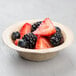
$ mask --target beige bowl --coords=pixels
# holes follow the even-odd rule
[[[34,61],[40,61],[49,59],[54,57],[54,55],[55,57],[57,53],[61,50],[65,48],[71,44],[73,40],[73,34],[71,30],[65,26],[55,22],[53,22],[55,26],[57,26],[61,28],[63,36],[64,36],[64,43],[58,46],[53,48],[43,49],[38,50],[32,49],[27,49],[19,47],[15,45],[14,44],[12,41],[11,36],[12,32],[19,31],[20,29],[23,25],[23,24],[27,22],[32,24],[33,23],[38,21],[42,21],[40,20],[24,20],[26,21],[22,21],[18,23],[14,24],[13,25],[9,27],[4,31],[2,37],[3,35],[3,40],[5,43],[7,45],[15,50],[18,50],[16,51],[20,54],[19,55],[26,59]]]

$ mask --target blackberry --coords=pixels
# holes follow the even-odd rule
[[[32,26],[31,32],[35,31],[39,26],[42,22],[43,21],[38,21],[40,22],[35,22]]]
[[[60,41],[64,38],[63,37],[61,32],[56,32],[55,34],[50,37],[50,41],[53,46],[57,46],[61,44],[62,42]]]
[[[25,49],[26,48],[32,49],[36,47],[35,46],[37,39],[36,35],[32,34],[34,33],[30,33],[23,36],[25,37],[22,38],[26,43]]]
[[[61,32],[61,29],[60,28],[56,26],[55,29],[56,27],[56,32]]]
[[[12,35],[12,40],[15,40],[20,38],[20,34],[17,30],[16,32],[13,32]]]

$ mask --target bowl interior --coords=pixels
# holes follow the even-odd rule
[[[16,50],[22,52],[20,51],[25,52],[29,52],[38,53],[42,53],[55,52],[65,48],[66,47],[70,45],[73,40],[73,34],[71,30],[65,26],[61,24],[54,22],[53,22],[55,26],[59,26],[57,27],[61,28],[64,39],[64,43],[63,43],[60,45],[53,48],[43,49],[36,50],[34,49],[27,49],[16,46],[13,42],[11,38],[12,31],[13,32],[21,30],[20,29],[23,25],[23,24],[27,22],[32,24],[33,23],[38,21],[42,21],[40,20],[25,20],[27,21],[22,21],[17,23],[10,26],[4,31],[2,36],[3,38],[3,40],[6,44],[7,45],[12,48]],[[5,37],[6,37],[6,38],[5,39]]]

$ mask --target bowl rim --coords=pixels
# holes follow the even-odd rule
[[[5,30],[4,31],[2,35],[2,38],[5,44],[9,47],[20,52],[24,52],[33,53],[45,53],[56,52],[65,48],[70,45],[73,41],[74,40],[74,36],[72,32],[68,27],[56,22],[52,21],[56,27],[57,26],[60,27],[63,32],[65,33],[66,37],[66,39],[63,44],[60,45],[53,48],[43,49],[28,49],[19,47],[14,44],[9,36],[8,36],[12,30],[13,29],[12,28],[16,27],[21,26],[25,23],[27,22],[32,23],[37,21],[41,21],[43,19],[34,19],[30,20],[25,20],[17,22],[17,23],[10,26]],[[10,28],[11,30],[9,30]],[[14,32],[14,31],[13,30],[13,32]],[[5,39],[5,37],[6,37],[6,38]]]

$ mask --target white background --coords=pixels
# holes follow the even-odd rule
[[[41,19],[46,17],[50,17],[50,19],[54,21],[59,22],[67,26],[72,29],[72,30],[75,36],[76,34],[76,0],[0,0],[0,76],[76,76],[76,45],[76,41],[74,41],[72,45],[60,52],[56,57],[51,60],[46,61],[42,62],[32,62],[25,60],[21,59],[15,50],[9,48],[3,43],[1,35],[2,35],[2,33],[5,29],[6,28],[12,24],[22,20],[30,19],[34,18],[32,19],[38,19],[42,18]],[[76,35],[75,38],[76,40]]]

